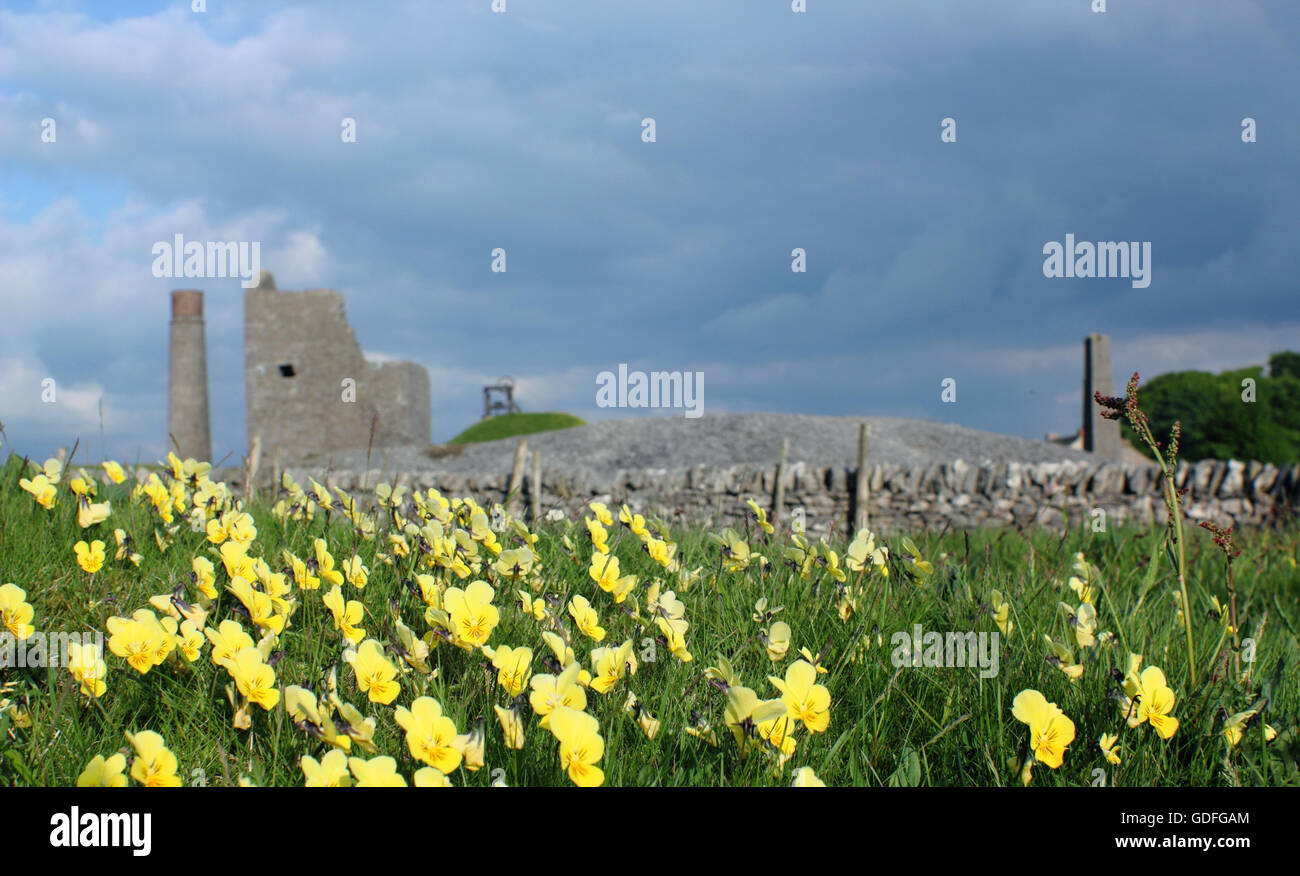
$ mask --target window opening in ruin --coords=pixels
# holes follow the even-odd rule
[[[293,364],[281,364],[279,367],[280,376],[287,378],[294,377],[296,373]]]

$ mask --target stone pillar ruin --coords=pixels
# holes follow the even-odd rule
[[[1104,396],[1115,396],[1110,357],[1109,335],[1093,333],[1084,338],[1083,400],[1082,442],[1084,449],[1108,460],[1119,460],[1121,456],[1121,440],[1118,422],[1101,417],[1101,408],[1094,400],[1094,392],[1099,392]]]
[[[167,450],[176,452],[182,459],[191,457],[200,461],[211,461],[211,442],[206,360],[205,325],[203,315],[203,292],[195,290],[176,290],[171,293],[172,317],[170,327],[168,417]]]

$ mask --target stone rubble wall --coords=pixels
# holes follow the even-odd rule
[[[1056,528],[1093,521],[1096,508],[1105,512],[1107,524],[1165,522],[1159,467],[1065,462],[972,464],[960,460],[921,469],[887,465],[869,466],[869,526],[884,534],[922,529],[1034,525]],[[742,521],[748,497],[770,511],[775,482],[775,467],[743,466],[618,472],[611,480],[576,474],[546,474],[543,460],[542,512],[559,507],[572,517],[594,499],[615,507],[626,502],[635,512],[658,515],[669,522],[700,521],[719,526]],[[1233,461],[1182,463],[1174,476],[1177,487],[1189,490],[1182,500],[1190,518],[1244,526],[1274,525],[1292,521],[1300,507],[1300,466]],[[802,507],[810,534],[846,534],[856,475],[852,468],[815,467],[796,462],[786,468],[785,514]],[[481,504],[505,501],[509,473],[478,476],[437,472],[432,469],[398,476],[397,482],[421,489],[434,487],[447,496],[471,495]],[[385,480],[392,480],[392,473],[289,470],[304,487],[307,477],[353,492]],[[531,477],[525,476],[519,508],[530,508]],[[228,471],[225,479],[238,484],[242,471]],[[270,482],[272,473],[263,469],[258,479]]]

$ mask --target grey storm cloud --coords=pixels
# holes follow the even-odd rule
[[[491,14],[487,0],[442,3],[222,3],[197,16],[184,4],[66,4],[0,12],[0,391],[0,414],[13,448],[39,456],[80,436],[98,453],[102,396],[106,453],[148,459],[165,452],[167,289],[194,286],[206,289],[215,456],[243,453],[242,293],[236,280],[156,280],[149,248],[159,239],[258,240],[281,288],[332,287],[345,293],[351,323],[368,352],[423,362],[433,375],[434,439],[447,439],[477,417],[481,384],[505,373],[517,377],[525,409],[564,409],[590,419],[623,413],[595,407],[595,374],[618,365],[706,373],[706,409],[921,416],[1032,437],[1077,426],[1080,339],[1093,330],[1112,334],[1116,372],[1256,364],[1297,337],[1298,222],[1297,18],[1284,2],[1222,3],[1157,0],[1091,13],[1085,0],[1037,0],[840,3],[811,0],[804,15],[782,2],[509,2],[506,14]],[[1135,290],[1126,279],[1045,279],[1041,247],[1070,233],[1082,240],[1151,241],[1152,286]],[[70,402],[43,406],[38,383],[55,375]],[[940,403],[940,380],[957,379],[958,403]],[[492,248],[508,250],[508,273],[489,271]],[[59,121],[57,144],[40,142],[42,118]],[[1257,119],[1258,143],[1241,142],[1242,118]],[[940,142],[940,120],[956,119],[957,143]],[[357,143],[340,142],[342,119],[356,119]],[[641,142],[642,118],[656,119],[657,143]],[[790,272],[795,247],[807,250],[807,273]]]

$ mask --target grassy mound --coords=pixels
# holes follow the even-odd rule
[[[510,413],[483,420],[471,426],[449,441],[448,445],[455,445],[491,441],[515,436],[562,429],[585,425],[585,421],[570,414],[555,412],[545,413]]]

